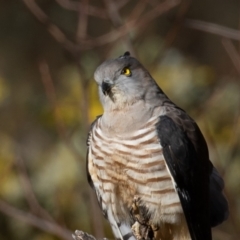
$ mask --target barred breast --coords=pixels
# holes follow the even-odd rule
[[[156,117],[151,118],[142,128],[136,131],[129,133],[127,137],[118,136],[110,137],[103,131],[102,127],[101,116],[92,129],[91,135],[89,139],[89,157],[88,168],[97,193],[98,199],[102,207],[103,211],[111,206],[114,217],[119,221],[129,219],[129,210],[133,203],[133,199],[137,198],[141,199],[141,203],[147,208],[150,215],[150,219],[153,224],[158,225],[164,223],[169,223],[173,224],[181,221],[182,213],[182,209],[178,195],[175,189],[173,180],[166,165],[159,140],[155,128],[158,118]]]

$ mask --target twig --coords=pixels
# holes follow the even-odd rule
[[[141,27],[148,25],[151,21],[168,11],[175,7],[181,3],[181,0],[173,0],[167,1],[167,0],[165,1],[160,3],[152,9],[142,16],[140,20],[136,20],[136,28]]]
[[[111,21],[114,27],[117,28],[123,25],[123,21],[119,13],[117,5],[115,1],[113,0],[105,0],[105,4],[108,14],[109,18]],[[123,41],[126,46],[126,49],[130,51],[133,56],[136,56],[136,54],[132,43],[130,38],[129,34],[127,34],[123,37]]]
[[[45,61],[41,61],[39,64],[39,71],[41,75],[41,79],[45,88],[46,94],[50,104],[51,104],[53,110],[57,128],[58,133],[61,138],[62,138],[66,145],[71,151],[76,159],[81,159],[80,155],[71,142],[66,132],[67,132],[65,126],[61,117],[59,113],[59,109],[58,104],[56,98],[55,88],[54,87],[50,72],[48,65]]]
[[[174,21],[173,25],[167,33],[166,37],[165,38],[165,46],[166,48],[170,48],[170,47],[173,43],[177,36],[183,25],[184,20],[187,12],[189,8],[191,0],[183,0],[179,7],[179,9],[176,15],[175,21]]]
[[[68,0],[55,0],[60,6],[68,10],[77,11],[78,11],[78,10],[81,5],[81,3],[76,1]]]
[[[180,5],[174,21],[173,25],[168,31],[164,39],[164,41],[163,48],[160,48],[160,51],[158,52],[158,56],[157,56],[152,64],[151,70],[151,71],[155,71],[155,70],[158,66],[159,65],[155,63],[159,63],[161,60],[165,51],[163,50],[165,49],[169,49],[176,39],[178,35],[182,28],[185,17],[190,5],[191,0],[183,0]],[[151,4],[154,8],[155,4],[151,2],[148,4]]]
[[[126,5],[129,1],[130,0],[123,0],[119,1],[116,1],[116,5],[118,9],[119,9]]]
[[[108,33],[104,34],[103,35],[92,40],[88,40],[84,42],[83,43],[86,49],[96,47],[113,42],[122,37],[123,37],[131,31],[141,28],[141,32],[143,27],[147,26],[148,24],[156,18],[175,7],[181,2],[180,0],[176,0],[168,1],[166,0],[153,9],[149,11],[145,14],[140,19],[126,20],[126,23],[122,26]]]
[[[223,38],[222,41],[222,43],[233,64],[239,75],[240,77],[240,57],[237,51],[232,43],[229,39],[225,38]]]
[[[168,11],[178,5],[182,1],[178,0],[167,0],[161,3],[153,9],[149,11],[144,15],[142,16],[140,20],[135,20],[137,19],[127,21],[124,25],[116,29],[102,35],[102,36],[92,39],[86,39],[82,41],[78,44],[76,44],[69,40],[63,32],[55,24],[51,23],[48,17],[36,3],[32,0],[22,0],[29,9],[38,20],[45,25],[50,34],[66,49],[74,56],[77,56],[79,51],[84,50],[90,49],[114,42],[118,39],[123,37],[128,34],[130,30],[138,29],[146,26],[153,20],[162,14]]]
[[[73,53],[80,50],[80,47],[69,40],[59,27],[52,23],[51,22],[49,18],[35,2],[34,0],[22,0],[24,3],[32,13],[38,20],[40,22],[45,25],[50,34],[51,34],[56,41],[63,45],[65,49],[72,53]]]
[[[240,31],[238,30],[233,29],[216,24],[202,21],[196,20],[191,20],[189,19],[185,21],[185,27],[191,28],[202,31],[207,32],[214,34],[219,35],[222,37],[240,41]]]
[[[79,17],[77,29],[76,35],[76,39],[79,44],[83,38],[84,39],[85,39],[87,35],[88,16],[87,14],[89,5],[88,4],[88,0],[83,0],[81,6],[80,4],[78,9],[79,15]]]
[[[81,2],[66,0],[55,0],[60,6],[68,10],[75,11],[79,11],[80,8],[82,8],[82,4]],[[107,14],[105,10],[101,8],[89,5],[86,13],[91,16],[94,16],[100,18],[107,19]]]
[[[71,233],[70,231],[60,226],[55,223],[42,219],[30,213],[26,212],[25,212],[14,207],[4,201],[0,199],[0,211],[5,214],[11,217],[18,219],[19,221],[23,221],[30,225],[34,226],[44,231],[55,235],[61,238],[62,239],[68,240],[72,240]]]
[[[32,185],[28,176],[26,167],[23,160],[19,155],[16,160],[16,164],[18,168],[19,171],[18,171],[21,184],[22,187],[25,194],[25,197],[28,203],[32,213],[40,216],[49,221],[54,222],[53,218],[50,215],[45,209],[41,207],[37,199],[33,190]]]
[[[132,11],[129,15],[130,16],[128,20],[133,19],[134,19],[138,20],[141,16],[146,8],[146,6],[148,2],[149,1],[143,0],[137,2],[139,3],[134,7]]]

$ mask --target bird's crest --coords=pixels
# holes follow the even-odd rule
[[[129,51],[126,51],[124,54],[119,57],[120,58],[125,58],[130,56],[131,55]]]

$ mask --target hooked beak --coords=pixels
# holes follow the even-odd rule
[[[101,87],[102,87],[102,91],[104,95],[109,95],[111,93],[111,89],[113,85],[113,83],[112,83],[107,80],[105,80],[104,82],[103,80]]]

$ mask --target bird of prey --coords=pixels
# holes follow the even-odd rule
[[[87,169],[88,180],[95,191],[100,206],[104,215],[110,223],[116,239],[123,240],[155,239],[168,240],[181,240],[185,239],[202,240],[212,240],[211,228],[223,222],[228,216],[228,204],[222,192],[224,187],[223,180],[209,159],[208,146],[199,128],[195,122],[187,113],[172,102],[165,94],[148,72],[139,61],[127,53],[115,59],[105,61],[96,69],[94,77],[98,86],[100,100],[105,112],[93,122],[88,136]]]

